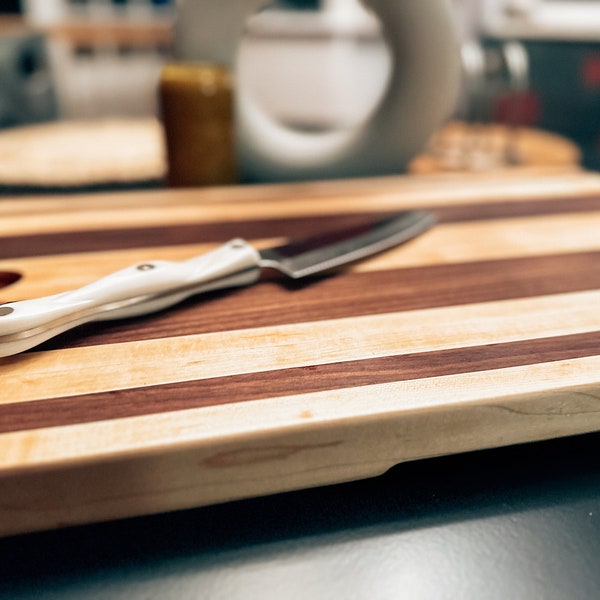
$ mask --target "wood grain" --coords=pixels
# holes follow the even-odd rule
[[[350,361],[356,357],[374,357],[531,339],[548,335],[558,336],[589,332],[600,328],[600,315],[596,308],[600,303],[600,290],[586,292],[381,314],[356,316],[315,322],[300,322],[286,325],[192,334],[151,340],[62,349],[54,352],[34,352],[3,360],[2,384],[5,402],[23,402],[60,396],[125,389],[181,381],[188,381],[247,373],[262,373],[276,367],[280,369]],[[505,315],[511,315],[508,327]],[[25,365],[28,377],[23,379]]]
[[[121,229],[102,229],[83,232],[79,231],[61,231],[44,234],[34,233],[0,238],[1,258],[37,256],[51,246],[55,254],[68,254],[144,247],[150,239],[154,245],[177,246],[201,242],[209,243],[240,236],[250,239],[269,238],[275,230],[281,237],[303,237],[322,232],[353,226],[364,221],[381,218],[381,213],[370,212],[347,215],[324,215],[317,218],[296,217],[247,220],[242,223],[228,221],[184,223],[140,228],[135,226]],[[589,213],[598,206],[598,196],[580,198],[556,199],[515,203],[497,202],[479,205],[432,205],[422,207],[435,213],[439,222],[446,223],[488,219],[546,215]]]
[[[444,175],[412,178],[398,186],[396,177],[386,178],[284,185],[212,188],[201,190],[179,190],[108,193],[68,196],[58,200],[52,198],[3,200],[0,210],[3,226],[0,234],[9,236],[63,232],[159,227],[198,222],[203,223],[226,222],[235,223],[243,227],[246,222],[266,218],[311,217],[350,215],[435,206],[470,205],[474,207],[491,203],[518,204],[531,200],[568,199],[598,195],[600,175],[570,170],[547,174],[543,169],[539,175],[529,170],[522,174],[516,170],[505,174]]]
[[[260,373],[249,373],[151,386],[51,398],[43,401],[17,402],[0,405],[0,433],[60,426],[122,418],[257,400],[266,396],[274,398],[296,394],[388,383],[397,381],[464,373],[595,356],[600,346],[600,331],[589,333],[434,351],[395,355],[376,358],[279,369]]]
[[[391,270],[387,259],[383,270],[367,271],[367,264],[358,265],[359,271],[347,273],[345,277],[329,277],[306,283],[278,281],[266,281],[246,289],[206,294],[183,303],[178,308],[133,321],[88,324],[49,341],[40,348],[46,350],[110,344],[170,337],[175,332],[181,335],[263,327],[332,318],[343,318],[484,302],[491,300],[505,300],[598,289],[600,285],[600,252],[570,253],[500,260],[425,266]],[[287,302],[285,311],[276,310],[290,295],[293,291],[293,303]],[[61,290],[42,290],[47,294]],[[377,261],[370,261],[374,267]]]
[[[554,215],[516,219],[497,219],[491,221],[441,224],[420,238],[353,267],[352,271],[388,270],[417,266],[475,263],[483,261],[595,251],[600,250],[600,240],[597,233],[600,228],[600,211],[573,215]],[[56,293],[84,285],[100,277],[139,261],[150,259],[183,260],[214,248],[217,244],[184,245],[164,247],[142,247],[132,250],[77,253],[68,255],[47,254],[41,257],[0,260],[0,270],[28,275],[15,286],[5,291],[0,289],[0,300],[34,297]],[[249,238],[259,247],[283,243],[285,239],[258,240]],[[54,275],[50,278],[46,275],[50,269]],[[51,246],[45,246],[47,252]]]
[[[415,241],[324,278],[302,284],[281,281],[269,275],[253,287],[192,298],[175,309],[129,321],[91,324],[63,335],[28,353],[0,360],[0,534],[4,535],[182,508],[374,475],[400,461],[597,430],[600,422],[600,176],[575,170],[552,172],[542,170],[453,177],[449,175],[195,190],[167,190],[60,197],[4,199],[0,203],[0,272],[23,276],[0,290],[0,302],[61,292],[138,261],[159,258],[178,261],[205,251],[239,234],[261,246],[337,226],[349,226],[367,217],[415,207],[434,209],[440,223]]]

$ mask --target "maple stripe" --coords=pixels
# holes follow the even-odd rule
[[[512,169],[504,172],[458,173],[435,174],[427,176],[395,176],[283,184],[239,185],[181,189],[166,188],[153,190],[84,193],[64,195],[56,194],[2,198],[0,205],[0,218],[5,222],[19,223],[19,219],[31,218],[31,225],[42,222],[51,227],[60,227],[60,222],[66,219],[83,223],[119,212],[131,219],[131,223],[157,217],[156,209],[169,207],[177,214],[184,210],[212,207],[236,206],[243,211],[239,219],[256,218],[270,204],[280,209],[287,207],[286,214],[307,215],[318,215],[324,206],[332,206],[331,214],[364,211],[365,201],[376,210],[385,210],[386,206],[422,207],[431,205],[433,200],[445,205],[471,203],[476,204],[499,201],[518,202],[526,198],[539,199],[592,196],[600,194],[600,174],[570,168],[558,170],[554,169]],[[38,220],[41,214],[57,216],[49,222]],[[171,217],[169,213],[164,213],[162,222]],[[74,214],[80,213],[82,221]]]
[[[373,271],[345,273],[343,277],[328,277],[312,282],[264,281],[247,288],[211,293],[193,298],[168,311],[134,320],[89,324],[55,338],[38,348],[44,350],[118,343],[170,337],[175,331],[183,335],[289,324],[309,321],[405,311],[590,290],[600,288],[600,252],[595,252],[430,266],[390,271]],[[285,310],[274,310],[273,306],[286,306]]]
[[[180,223],[151,226],[140,226],[139,222],[125,228],[114,227],[122,222],[121,218],[112,220],[113,229],[105,226],[99,230],[78,230],[70,225],[67,215],[62,223],[66,231],[26,233],[20,235],[4,236],[0,233],[0,259],[54,254],[63,254],[135,248],[149,244],[165,246],[198,243],[217,243],[236,237],[258,239],[272,236],[274,232],[283,237],[301,237],[342,228],[349,228],[365,221],[381,218],[382,212],[358,212],[354,214],[325,214],[310,218],[304,217],[273,218],[241,221],[208,221],[196,220],[190,215]],[[587,212],[600,209],[600,195],[578,198],[538,200],[524,200],[520,202],[502,202],[455,205],[434,205],[422,207],[434,212],[440,223],[444,223]],[[228,207],[228,211],[235,212],[235,207]]]
[[[165,188],[145,190],[119,190],[72,193],[65,202],[64,194],[56,193],[40,197],[40,194],[22,195],[16,198],[5,197],[0,205],[0,216],[39,213],[42,208],[54,213],[64,210],[72,198],[80,206],[87,208],[98,206],[112,209],[139,204],[141,197],[145,206],[153,207],[166,201],[172,204],[196,204],[199,198],[205,203],[242,202],[279,202],[285,199],[313,199],[317,202],[327,199],[340,197],[367,196],[375,192],[383,194],[396,193],[399,185],[407,193],[414,194],[431,193],[432,189],[441,190],[440,194],[449,199],[471,197],[478,201],[482,198],[506,197],[509,201],[516,193],[532,196],[549,196],[584,195],[596,192],[600,189],[600,176],[594,172],[571,167],[517,169],[463,173],[439,173],[420,176],[392,175],[388,176],[286,183],[269,183],[246,185],[211,186],[196,188]],[[456,189],[459,182],[462,190]]]
[[[38,401],[0,405],[0,433],[69,425],[212,406],[330,390],[489,370],[595,356],[600,345],[600,331],[590,333],[434,351],[293,368],[182,382],[146,387],[54,398]]]
[[[312,195],[313,185],[306,185],[302,194],[282,195],[270,202],[256,200],[250,203],[248,197],[240,197],[239,189],[223,188],[215,192],[220,195],[220,202],[206,202],[207,190],[190,190],[179,193],[168,190],[151,193],[124,195],[116,203],[114,197],[98,197],[68,198],[59,202],[50,200],[50,208],[40,200],[35,211],[34,204],[23,210],[10,210],[18,201],[8,202],[8,207],[0,203],[0,215],[6,231],[13,235],[29,235],[41,232],[95,231],[105,229],[161,227],[196,222],[228,222],[235,223],[276,218],[317,217],[344,214],[364,214],[366,209],[378,213],[409,209],[468,204],[474,206],[489,203],[518,204],[529,198],[543,201],[548,198],[557,198],[565,187],[559,178],[527,185],[527,181],[513,182],[508,189],[500,184],[497,188],[480,186],[459,185],[454,188],[443,187],[446,181],[434,179],[414,190],[414,180],[400,177],[394,179],[393,187],[386,187],[384,191],[372,186],[368,193],[328,196],[326,200]],[[594,177],[595,186],[592,191],[575,195],[573,189],[561,198],[599,197],[600,177]],[[244,188],[245,195],[252,196],[251,186]]]
[[[600,329],[600,290],[421,310],[353,317],[287,325],[182,336],[144,341],[31,353],[0,359],[2,374],[2,404],[131,388],[235,375],[396,355],[591,332]],[[511,315],[510,327],[506,327],[506,315]]]

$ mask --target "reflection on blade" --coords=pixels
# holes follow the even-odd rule
[[[434,214],[424,211],[407,211],[372,223],[330,233],[282,246],[260,251],[261,259],[260,267],[273,268],[295,279],[313,275],[364,258],[393,247],[409,240],[431,227],[435,222]]]

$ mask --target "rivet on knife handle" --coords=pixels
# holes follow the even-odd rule
[[[435,221],[433,214],[423,211],[407,211],[379,221],[260,251],[241,239],[235,239],[211,252],[182,262],[150,261],[131,266],[78,289],[46,297],[0,305],[0,357],[16,354],[31,348],[67,330],[91,321],[110,320],[144,315],[175,305],[191,295],[213,290],[252,284],[258,279],[261,268],[274,268],[291,278],[301,278],[340,266],[385,250],[408,240],[429,228]]]

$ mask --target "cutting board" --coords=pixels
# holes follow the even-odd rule
[[[0,359],[0,533],[4,535],[160,512],[374,476],[403,461],[600,430],[600,175],[578,171],[513,171],[482,174],[405,177],[265,186],[147,191],[5,199],[0,202],[0,271],[22,275],[19,281],[0,289],[0,302],[25,299],[72,289],[137,261],[189,258],[239,235],[262,247],[409,208],[432,209],[439,224],[416,240],[332,275],[299,284],[268,277],[251,287],[214,293],[188,300],[176,308],[135,320],[85,325],[22,355]]]

